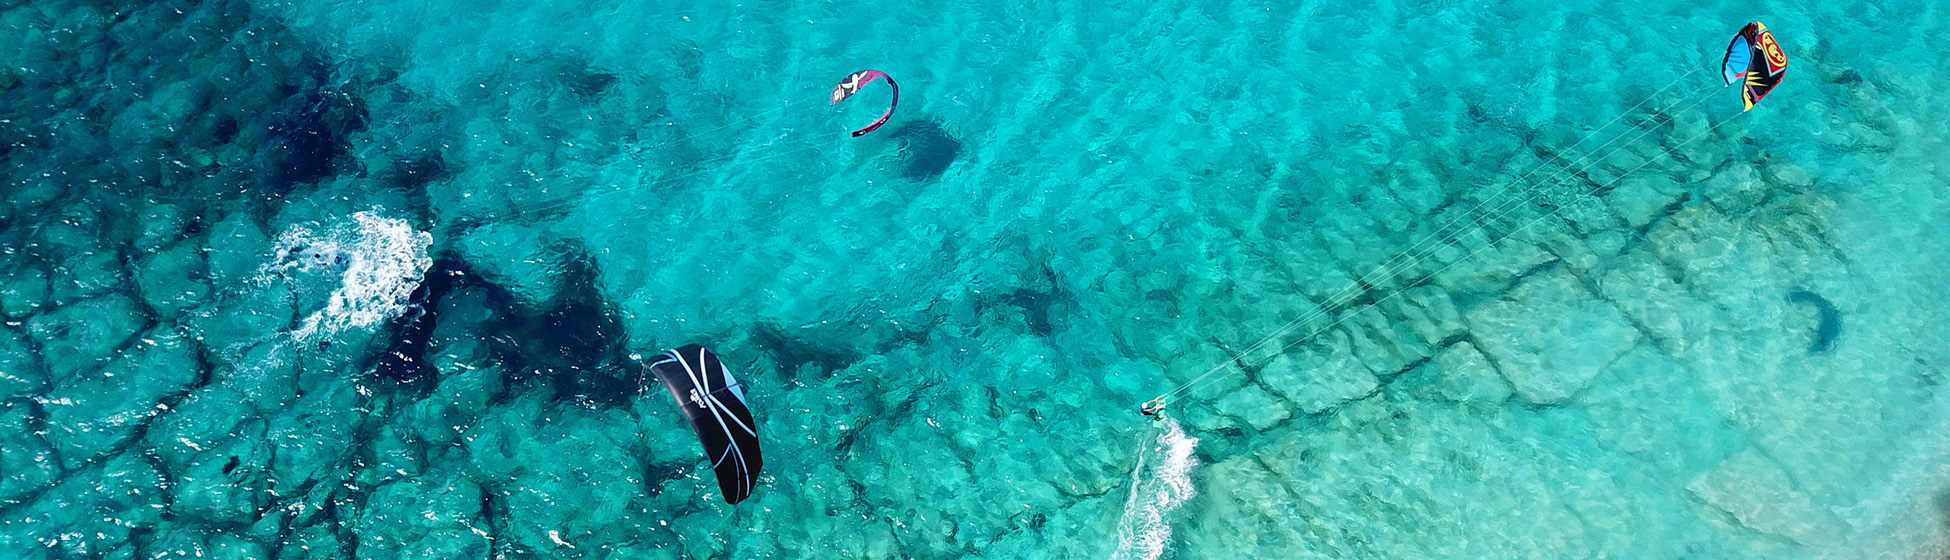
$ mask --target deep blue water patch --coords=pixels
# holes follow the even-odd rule
[[[459,260],[451,257],[441,257],[434,262],[410,297],[406,311],[391,320],[384,332],[391,333],[370,367],[377,376],[397,382],[405,391],[415,396],[425,395],[437,380],[437,371],[426,361],[428,346],[440,316],[442,300],[459,287],[474,281]]]
[[[786,334],[783,328],[771,324],[760,324],[751,331],[751,340],[760,349],[770,355],[782,378],[791,379],[796,377],[805,366],[811,366],[811,373],[817,378],[823,379],[845,369],[863,358],[860,354],[848,348],[824,346]]]
[[[893,135],[900,143],[901,177],[916,181],[932,181],[944,174],[955,162],[963,150],[963,143],[948,133],[938,121],[930,118],[925,118],[907,122],[893,131]]]
[[[298,184],[311,183],[336,175],[358,163],[350,156],[347,136],[365,128],[367,116],[363,102],[349,91],[333,88],[322,88],[311,92],[294,92],[282,122],[273,130],[285,153],[276,175],[278,185],[287,191]],[[323,81],[323,70],[319,70],[318,81]]]
[[[609,406],[623,404],[642,387],[636,369],[626,356],[624,330],[612,304],[603,299],[595,283],[600,273],[584,251],[569,248],[559,263],[557,296],[546,302],[526,303],[511,290],[478,273],[465,260],[447,253],[437,259],[409,300],[408,310],[390,322],[378,349],[370,356],[367,367],[376,377],[394,382],[407,397],[421,397],[438,382],[438,373],[428,361],[429,352],[470,339],[484,343],[493,360],[508,366],[501,391],[492,397],[498,401],[518,392],[543,390],[556,399]],[[448,314],[480,317],[476,322],[442,327]]]
[[[574,93],[586,99],[592,99],[600,96],[607,91],[619,81],[618,76],[614,73],[591,67],[585,63],[581,64],[566,65],[559,73],[559,77],[566,86]]]
[[[224,115],[218,117],[215,125],[212,130],[212,139],[215,144],[226,144],[235,139],[239,131],[239,121],[233,117]]]
[[[455,175],[442,152],[436,149],[423,149],[398,160],[389,170],[380,175],[382,184],[406,195],[407,211],[412,213],[418,223],[429,224],[436,223],[427,190],[430,185],[451,179]]]
[[[1057,325],[1075,307],[1074,298],[1060,289],[1063,284],[1045,260],[1040,267],[1040,279],[1029,286],[1020,287],[991,298],[986,298],[985,305],[1000,305],[1017,307],[1023,314],[1025,325],[1033,335],[1047,337],[1053,334]]]
[[[593,257],[578,244],[568,244],[558,275],[558,296],[541,315],[529,324],[527,336],[539,345],[534,350],[558,398],[623,406],[638,389],[637,370],[627,356],[627,335],[614,306],[603,297],[599,283],[601,274]]]
[[[425,150],[402,159],[390,170],[386,178],[388,186],[409,193],[422,193],[428,184],[453,177],[453,173],[442,153],[437,150]]]

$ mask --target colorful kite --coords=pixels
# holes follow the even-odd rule
[[[1780,82],[1786,69],[1788,61],[1783,51],[1770,32],[1761,22],[1754,21],[1747,24],[1731,42],[1723,64],[1723,73],[1728,85],[1742,80],[1745,110],[1750,110]]]
[[[839,83],[833,91],[829,105],[836,104],[856,93],[867,84],[876,78],[885,79],[892,89],[893,96],[889,106],[884,114],[877,120],[863,128],[851,132],[851,137],[858,137],[873,131],[888,121],[898,103],[898,86],[892,78],[883,72],[870,69],[852,73]]]

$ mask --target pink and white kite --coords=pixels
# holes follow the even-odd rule
[[[849,75],[837,85],[831,96],[831,106],[851,96],[876,78],[885,79],[892,89],[893,95],[889,106],[885,113],[877,120],[867,126],[851,132],[851,137],[858,137],[873,131],[888,121],[898,103],[898,86],[892,78],[883,72],[870,69],[856,72]]]

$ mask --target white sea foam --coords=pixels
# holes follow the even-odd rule
[[[1196,494],[1190,476],[1198,462],[1192,457],[1198,439],[1189,437],[1175,421],[1168,418],[1162,421],[1164,429],[1147,453],[1142,453],[1132,476],[1131,492],[1118,528],[1119,543],[1112,560],[1142,559],[1155,560],[1164,553],[1169,543],[1172,530],[1167,517]],[[1147,470],[1147,457],[1154,458],[1156,462]]]
[[[338,282],[323,307],[306,316],[290,334],[296,341],[375,325],[401,314],[405,309],[409,298],[433,262],[428,253],[432,240],[432,234],[415,230],[409,223],[365,211],[353,214],[350,222],[317,229],[305,226],[295,226],[281,233],[274,244],[275,256],[263,271],[269,275],[308,274],[336,275]]]

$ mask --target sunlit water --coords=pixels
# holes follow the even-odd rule
[[[235,2],[197,4],[13,2],[0,10],[0,473],[0,556],[292,558],[1935,558],[1945,554],[1950,283],[1950,150],[1942,139],[1945,9],[1935,2],[1745,3],[708,3]],[[681,414],[629,358],[693,342],[712,347],[744,383],[764,441],[765,475],[751,500],[727,507]],[[1717,74],[1727,40],[1749,19],[1768,23],[1793,61],[1785,82],[1749,114]],[[847,138],[887,106],[883,83],[829,107],[834,82],[864,67],[882,69],[901,83],[900,109],[879,132]],[[1136,404],[1179,388],[1156,429]]]

